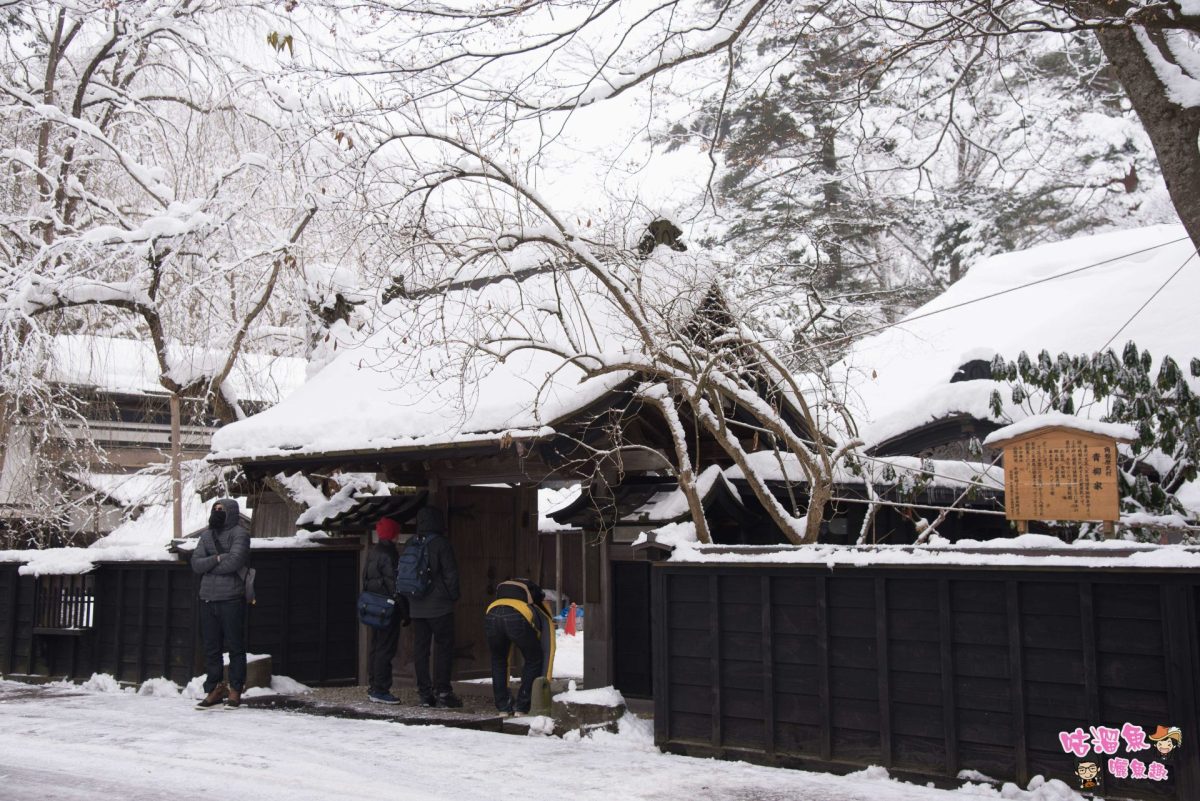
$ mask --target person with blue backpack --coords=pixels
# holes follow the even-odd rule
[[[453,549],[445,533],[445,526],[441,510],[426,505],[418,511],[416,518],[416,533],[408,542],[399,559],[396,577],[396,591],[408,599],[410,616],[412,620],[414,669],[420,704],[426,707],[458,708],[464,704],[453,691],[451,683],[452,662],[454,653],[454,606],[460,595],[458,569]]]

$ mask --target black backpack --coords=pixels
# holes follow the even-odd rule
[[[398,560],[396,576],[396,592],[409,598],[420,599],[428,595],[432,587],[433,579],[428,550],[429,541],[437,534],[417,535],[410,539]]]

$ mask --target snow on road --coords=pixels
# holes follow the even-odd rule
[[[331,718],[256,709],[197,712],[185,698],[31,687],[0,680],[0,795],[7,801],[144,800],[200,801],[250,799],[257,801],[401,798],[407,801],[462,801],[512,799],[550,801],[608,801],[612,799],[683,799],[695,801],[961,801],[971,798],[1000,798],[998,790],[978,785],[945,792],[881,779],[879,770],[843,777],[665,755],[654,750],[648,724],[636,720],[619,734],[569,740]],[[1080,798],[1057,781],[1028,792],[1012,789],[1002,797],[1022,801],[1055,801]]]

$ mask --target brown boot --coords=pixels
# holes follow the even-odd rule
[[[236,689],[230,688],[228,694],[225,704],[225,709],[236,709],[240,707],[242,692]]]
[[[196,709],[205,710],[219,707],[222,701],[228,692],[227,686],[223,683],[218,683],[211,692],[208,693],[205,698],[196,705]]]

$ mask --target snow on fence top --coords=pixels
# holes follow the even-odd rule
[[[345,453],[366,450],[403,450],[427,446],[538,437],[552,433],[554,424],[579,412],[623,383],[631,373],[619,370],[591,378],[569,357],[548,351],[553,347],[568,355],[586,354],[590,365],[625,363],[640,349],[631,325],[593,278],[583,271],[558,269],[470,288],[392,301],[380,310],[373,333],[349,347],[279,405],[217,431],[212,442],[212,459],[243,461],[285,455]],[[688,290],[664,278],[662,304],[646,294],[657,290],[640,285],[647,307],[681,309]],[[643,279],[659,266],[658,254],[646,264]],[[697,294],[708,287],[699,281]]]
[[[1098,352],[1121,326],[1192,254],[1194,249],[1181,226],[1157,226],[1084,237],[992,257],[972,267],[965,277],[894,327],[855,343],[833,372],[844,377],[862,438],[871,445],[958,412],[989,420],[988,399],[997,383],[985,380],[948,383],[959,367],[975,359],[990,360],[996,353],[1013,360],[1023,351],[1080,354]],[[1200,266],[1191,264],[1172,280],[1169,292],[1162,292],[1109,346],[1119,350],[1130,339],[1157,358],[1168,355],[1183,363],[1200,354],[1200,328],[1181,323],[1194,318],[1196,298],[1200,297]]]
[[[694,527],[689,523],[667,526],[650,534],[643,533],[633,545],[639,545],[652,540],[673,549],[670,558],[671,563],[787,564],[821,566],[832,570],[837,567],[898,566],[1066,569],[1095,568],[1124,569],[1200,569],[1200,548],[1178,545],[1152,545],[1120,540],[1064,542],[1050,535],[1026,534],[1017,537],[984,541],[962,540],[952,543],[936,535],[928,545],[874,545],[854,546],[821,544],[794,546],[736,546],[702,545],[696,541]]]
[[[1008,441],[1049,428],[1066,428],[1110,438],[1119,441],[1132,441],[1137,439],[1138,435],[1136,428],[1132,425],[1119,423],[1105,423],[1059,412],[1052,412],[1044,414],[1031,416],[992,432],[983,441],[984,445],[994,445]]]

